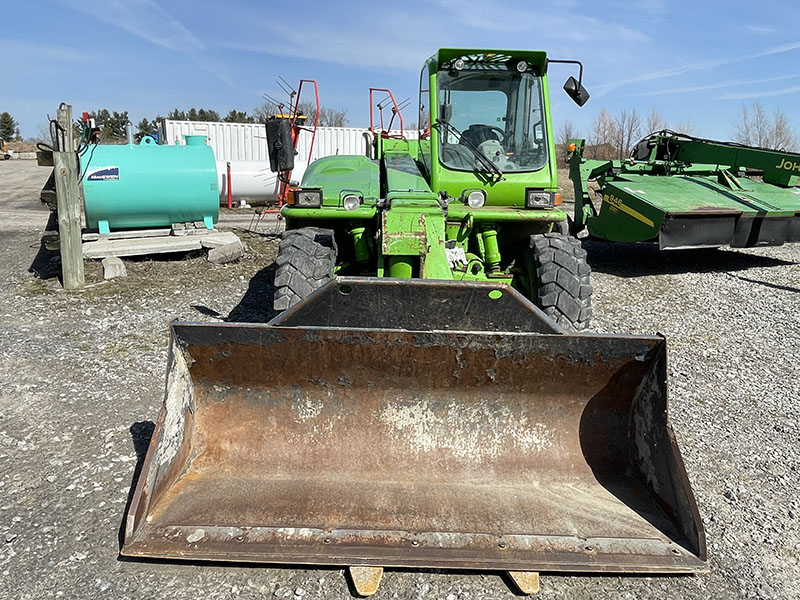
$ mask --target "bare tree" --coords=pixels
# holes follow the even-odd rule
[[[614,119],[615,131],[615,145],[619,159],[627,157],[634,142],[638,140],[641,134],[642,123],[638,112],[635,108],[630,110],[623,109],[618,116]]]
[[[330,127],[341,127],[346,125],[348,121],[346,109],[336,109],[322,106],[319,112],[319,126]],[[270,116],[277,114],[288,114],[291,108],[287,105],[283,105],[279,106],[271,102],[265,102],[260,106],[256,108],[251,112],[256,121],[260,123],[265,123]],[[299,104],[298,109],[299,113],[307,117],[307,123],[310,125],[314,123],[316,116],[316,106],[313,102],[303,102]]]
[[[759,102],[754,102],[750,108],[744,104],[734,131],[734,140],[745,145],[776,149],[785,149],[790,150],[797,147],[797,136],[785,114],[778,108],[771,118]]]
[[[678,123],[675,127],[675,131],[688,135],[695,135],[695,126],[691,119],[692,118],[687,117],[686,119]]]
[[[555,142],[559,165],[564,166],[566,165],[567,155],[567,147],[570,139],[578,138],[578,135],[573,123],[568,120],[562,123],[555,135]]]
[[[608,112],[606,108],[603,107],[593,123],[589,143],[590,148],[587,148],[587,157],[597,159],[609,159],[614,157],[615,151],[614,143],[616,137],[616,128],[614,120]]]
[[[763,147],[765,146],[765,140],[767,133],[767,118],[766,113],[763,107],[759,102],[755,102],[750,109],[743,103],[739,118],[736,124],[734,135],[734,140],[745,145]]]
[[[566,146],[571,138],[572,139],[577,138],[577,133],[575,129],[574,124],[568,120],[562,123],[557,132],[555,141],[556,145]]]
[[[653,107],[647,119],[645,128],[646,130],[646,134],[657,132],[668,128],[667,122],[662,117],[655,107]]]
[[[50,123],[42,123],[38,125],[36,139],[37,137],[37,142],[42,142],[48,144],[53,144],[50,131]]]
[[[776,109],[772,120],[770,147],[777,149],[783,149],[791,151],[795,151],[798,145],[796,132],[793,129],[787,117],[780,109]]]
[[[348,124],[347,113],[346,109],[335,109],[328,107],[320,107],[320,120],[319,122],[320,126],[333,127],[342,127]]]

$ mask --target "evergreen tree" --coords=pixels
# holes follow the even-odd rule
[[[227,115],[222,119],[223,122],[240,123],[255,123],[255,117],[248,115],[246,111],[238,111],[232,108]]]
[[[11,141],[18,138],[19,134],[18,123],[13,118],[11,114],[7,112],[2,112],[0,115],[0,140],[7,141]]]

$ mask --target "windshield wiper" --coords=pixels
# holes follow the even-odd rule
[[[503,171],[492,161],[487,157],[468,139],[463,137],[460,131],[447,121],[442,119],[437,119],[433,126],[438,127],[440,126],[458,137],[459,143],[468,148],[473,154],[478,162],[482,165],[484,169],[490,173],[490,183],[499,182],[503,177]]]

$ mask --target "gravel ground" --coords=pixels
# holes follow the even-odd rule
[[[130,561],[119,558],[120,529],[137,464],[143,456],[163,394],[168,324],[172,319],[258,321],[270,317],[272,266],[276,243],[268,237],[243,235],[250,251],[236,264],[216,266],[197,256],[125,261],[129,278],[103,283],[98,263],[87,263],[87,291],[66,293],[53,276],[59,265],[39,249],[38,236],[49,216],[36,197],[49,171],[30,161],[0,161],[0,415],[0,596],[13,599],[66,598],[350,598],[340,569],[301,569]],[[660,254],[650,247],[585,242],[594,271],[596,330],[605,332],[665,334],[669,342],[670,414],[708,533],[710,573],[683,577],[590,577],[543,574],[540,598],[800,598],[800,464],[798,412],[800,393],[800,246],[753,250],[714,250]],[[462,599],[514,598],[498,573],[388,571],[377,597]],[[247,223],[250,215],[225,217],[228,224]]]

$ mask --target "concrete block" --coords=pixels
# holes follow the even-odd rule
[[[107,280],[119,277],[126,277],[127,275],[125,266],[122,260],[117,257],[107,257],[102,260],[103,272],[103,277]]]
[[[183,237],[179,238],[169,237],[160,237],[136,239],[123,239],[117,240],[103,239],[83,243],[83,253],[85,259],[96,259],[111,256],[135,256],[162,253],[183,252],[202,249],[198,238]]]
[[[243,243],[237,240],[236,242],[216,247],[209,250],[208,255],[208,261],[215,264],[223,264],[237,260],[243,256],[245,251]]]
[[[201,243],[204,248],[214,248],[239,242],[239,238],[232,232],[218,232],[211,232],[201,238]]]
[[[148,237],[165,237],[170,235],[170,229],[153,229],[122,231],[114,231],[109,234],[102,236],[98,233],[83,233],[82,238],[83,242],[92,241],[96,241],[102,239],[112,240],[123,239],[136,239]]]

